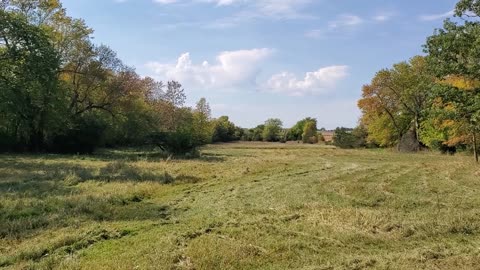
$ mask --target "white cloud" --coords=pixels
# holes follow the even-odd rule
[[[324,37],[326,33],[327,32],[321,29],[314,29],[312,30],[307,30],[309,31],[305,32],[305,36],[309,38],[318,39]]]
[[[204,90],[225,90],[258,89],[267,92],[295,96],[301,96],[326,93],[334,89],[338,82],[345,78],[348,74],[348,66],[332,66],[321,68],[316,71],[306,73],[304,77],[299,79],[296,75],[288,72],[283,72],[272,76],[265,82],[258,82],[257,78],[260,72],[261,63],[271,55],[274,51],[273,49],[263,48],[258,49],[231,51],[222,52],[217,55],[215,63],[212,64],[206,61],[196,64],[191,59],[190,53],[184,53],[177,59],[175,63],[167,63],[151,62],[146,65],[152,72],[153,77],[162,80],[178,80],[189,89]]]
[[[381,15],[377,15],[372,18],[374,21],[381,22],[385,22],[391,19],[392,16],[389,14],[379,14]]]
[[[304,33],[305,37],[316,39],[325,38],[334,35],[342,34],[345,32],[350,33],[366,21],[357,15],[345,14],[337,17],[336,19],[329,21],[327,26],[322,28],[313,29],[309,30]]]
[[[178,0],[154,0],[154,2],[162,4],[170,4],[178,2]]]
[[[365,21],[362,18],[356,15],[344,14],[346,15],[341,15],[334,20],[329,22],[328,24],[330,29],[336,29],[340,28],[353,27],[361,24]]]
[[[437,14],[421,15],[419,18],[420,20],[425,21],[433,21],[448,18],[446,17],[450,17],[454,15],[454,11],[453,10],[442,14]]]
[[[288,72],[283,72],[272,76],[268,81],[266,85],[267,91],[275,93],[281,93],[294,96],[302,96],[312,94],[321,94],[332,90],[340,80],[344,79],[348,74],[348,66],[328,66],[315,71],[306,73],[303,79],[299,79],[295,74]]]
[[[314,0],[152,0],[155,2],[161,4],[170,4],[183,2],[186,3],[210,3],[219,6],[241,5],[240,12],[228,18],[222,19],[227,22],[230,18],[233,21],[238,22],[242,20],[246,20],[269,17],[267,18],[284,19],[304,18],[311,17],[302,13],[301,10]],[[232,24],[229,21],[228,24]]]
[[[377,13],[373,16],[371,18],[372,21],[380,23],[388,21],[392,19],[396,14],[396,12],[392,11],[381,11]]]
[[[255,1],[255,5],[262,15],[266,16],[284,18],[296,18],[305,16],[300,13],[300,12],[305,6],[311,2],[311,0],[259,0]]]
[[[272,54],[274,50],[266,48],[259,49],[230,51],[221,52],[216,58],[216,62],[212,64],[206,61],[200,64],[193,64],[189,53],[182,54],[174,64],[166,64],[155,62],[148,63],[147,67],[151,69],[154,74],[154,76],[162,80],[177,80],[191,88],[214,90],[218,89],[223,90],[235,89],[255,82],[260,69],[260,63]]]

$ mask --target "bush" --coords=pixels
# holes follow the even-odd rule
[[[94,152],[97,147],[101,146],[106,125],[100,120],[94,116],[85,118],[81,118],[75,121],[74,128],[69,129],[64,134],[60,134],[54,137],[52,141],[52,144],[49,150],[58,153],[68,153],[91,154]]]
[[[182,155],[193,152],[196,148],[198,146],[194,143],[192,134],[188,132],[184,131],[179,131],[175,132],[161,132],[153,134],[151,138],[152,143],[156,145],[166,152],[177,155]]]
[[[361,148],[367,146],[366,141],[367,134],[365,129],[361,126],[354,129],[343,128],[336,128],[335,133],[333,140],[333,144],[338,147],[343,148],[349,149],[354,148]]]

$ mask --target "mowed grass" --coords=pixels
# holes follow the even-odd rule
[[[189,160],[165,160],[151,152],[137,151],[111,151],[92,156],[20,155],[0,155],[0,266],[9,269],[480,269],[480,168],[467,156],[444,156],[433,153],[400,154],[384,150],[343,150],[314,145],[288,144],[237,143],[209,146],[203,149],[201,158]]]

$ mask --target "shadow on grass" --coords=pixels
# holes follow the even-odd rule
[[[144,193],[132,193],[130,194],[96,195],[81,195],[49,196],[42,199],[38,198],[27,197],[14,199],[6,197],[0,201],[0,238],[17,239],[23,238],[38,230],[47,228],[66,227],[79,222],[92,221],[122,221],[145,220],[169,220],[173,210],[167,205],[161,205],[148,202],[149,196]]]
[[[184,155],[172,155],[157,148],[151,147],[143,147],[141,148],[106,148],[97,150],[95,153],[90,155],[86,154],[58,154],[30,153],[26,154],[22,153],[10,154],[0,154],[0,167],[2,161],[10,161],[20,158],[40,158],[46,161],[53,161],[61,159],[80,160],[100,161],[109,162],[122,160],[123,161],[145,161],[158,162],[168,160],[195,160],[205,162],[222,162],[226,161],[226,155],[215,155],[207,153],[204,154],[200,152],[193,153],[188,153]]]
[[[83,194],[78,184],[85,181],[110,182],[127,182],[132,183],[145,182],[155,184],[195,183],[203,179],[194,176],[186,175],[180,175],[174,176],[165,171],[157,172],[143,170],[135,165],[124,161],[113,161],[100,168],[89,168],[65,162],[47,162],[30,159],[7,158],[0,160],[0,232],[0,238],[17,239],[25,238],[39,230],[47,228],[67,227],[80,222],[99,221],[165,220],[169,220],[173,210],[167,205],[154,204],[148,201],[150,194],[145,191],[131,191],[109,194]]]
[[[213,155],[206,153],[202,153],[199,151],[195,151],[192,153],[188,153],[184,155],[172,155],[157,148],[149,147],[144,147],[139,149],[137,148],[130,148],[108,149],[102,149],[98,151],[91,157],[97,159],[105,161],[119,160],[119,159],[131,161],[146,160],[151,161],[178,160],[196,160],[206,162],[222,162],[226,161],[225,156]]]
[[[116,160],[101,168],[85,167],[66,162],[56,162],[51,164],[44,162],[36,162],[33,160],[17,159],[5,159],[0,161],[0,191],[17,191],[27,190],[30,188],[36,188],[35,185],[43,181],[63,181],[65,185],[71,186],[88,180],[107,182],[125,181],[132,182],[155,182],[163,184],[182,183],[195,183],[203,179],[193,176],[185,176],[187,175],[173,176],[166,171],[151,171],[142,169],[135,165],[124,160]],[[40,186],[40,190],[45,190]],[[66,191],[71,192],[68,188]]]

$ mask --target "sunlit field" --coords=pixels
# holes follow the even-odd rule
[[[342,150],[320,145],[244,143],[211,145],[203,149],[200,158],[188,160],[167,159],[150,151],[142,150],[104,151],[92,156],[24,155],[0,155],[0,266],[10,269],[298,269],[476,269],[480,263],[480,169],[466,156],[445,156],[427,153],[407,155],[381,150]]]

